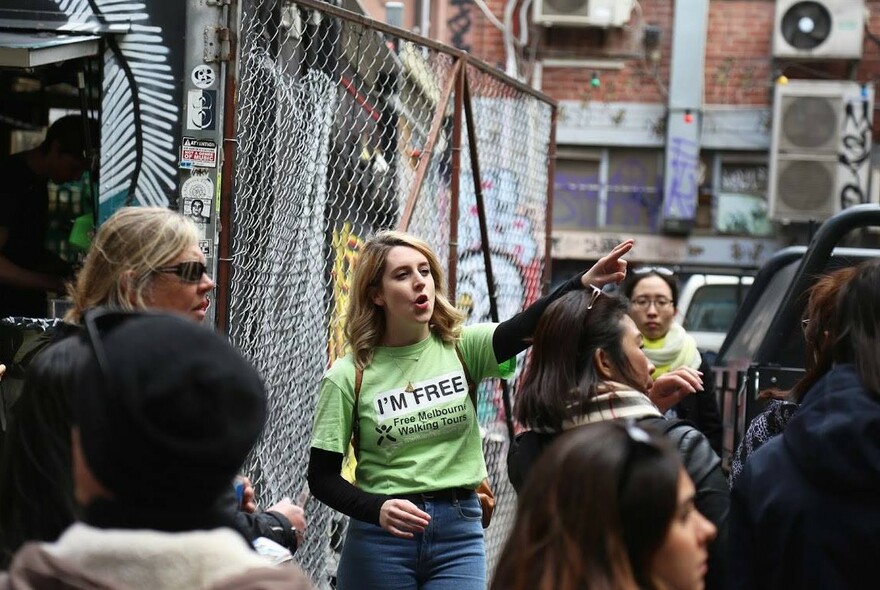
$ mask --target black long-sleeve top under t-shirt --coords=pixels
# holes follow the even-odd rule
[[[378,525],[381,506],[392,497],[363,491],[343,478],[341,472],[344,454],[311,447],[308,471],[308,481],[310,489],[314,496],[333,509],[356,519]],[[581,282],[582,273],[571,278],[545,297],[539,299],[527,308],[513,317],[498,324],[493,334],[492,346],[496,361],[500,364],[528,348],[539,319],[546,308],[554,301],[568,292],[583,288]]]

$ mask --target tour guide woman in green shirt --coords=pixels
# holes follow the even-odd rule
[[[341,590],[485,590],[486,564],[480,505],[474,490],[487,476],[476,413],[468,395],[468,375],[476,382],[488,377],[510,377],[516,354],[526,349],[538,317],[551,301],[571,290],[623,280],[627,263],[621,259],[633,246],[632,240],[624,241],[590,268],[506,322],[462,327],[463,315],[444,297],[442,270],[436,256],[427,243],[399,231],[382,231],[364,244],[355,270],[345,330],[351,353],[335,362],[322,379],[314,427],[308,477],[313,496],[351,518],[337,573],[337,587]],[[358,443],[356,487],[339,474],[355,423]]]

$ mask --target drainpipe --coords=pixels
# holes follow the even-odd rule
[[[708,21],[709,0],[677,0],[674,4],[674,20],[669,92],[667,108],[664,183],[663,200],[660,218],[663,232],[679,234],[688,233],[695,222],[699,188],[699,162],[705,51]]]

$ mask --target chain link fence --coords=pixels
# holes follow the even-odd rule
[[[253,361],[266,380],[270,395],[270,417],[264,437],[246,466],[264,506],[287,496],[304,499],[311,429],[318,385],[324,370],[345,351],[343,326],[350,276],[361,243],[379,228],[399,227],[427,240],[447,264],[450,290],[471,323],[492,320],[485,257],[491,262],[499,318],[506,319],[540,296],[546,275],[548,187],[556,107],[537,93],[456,50],[314,0],[243,0],[238,55],[237,129],[231,218],[224,221],[232,233],[229,327],[232,340]],[[478,405],[486,459],[498,504],[492,525],[486,533],[490,572],[509,530],[517,501],[505,474],[509,438],[500,382],[483,382]],[[296,558],[320,587],[330,587],[346,520],[313,499],[305,504],[310,531]],[[480,235],[479,210],[485,210],[487,236]],[[473,133],[469,135],[466,114],[471,114]]]

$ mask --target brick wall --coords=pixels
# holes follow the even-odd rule
[[[611,59],[624,61],[622,70],[589,70],[582,68],[545,68],[542,75],[542,89],[555,99],[663,103],[663,87],[668,86],[673,24],[673,2],[666,0],[644,0],[641,4],[644,23],[658,26],[662,32],[657,63],[642,59],[642,30],[636,11],[627,28],[607,31],[585,28],[543,28],[532,25],[530,44],[537,43],[537,54],[542,58]],[[769,0],[710,0],[704,90],[706,104],[743,105],[766,105],[770,103],[771,91],[775,78],[783,73],[790,78],[823,78],[844,79],[848,77],[847,65],[839,62],[772,62],[771,50],[774,21],[774,2]],[[476,5],[470,4],[469,9],[470,28],[467,37],[471,54],[504,68],[504,48],[501,32],[490,24]],[[856,79],[863,81],[880,81],[880,46],[866,37],[863,57],[856,71]],[[880,37],[880,0],[865,3],[870,12],[869,29]],[[494,14],[502,21],[505,0],[484,0]],[[601,83],[599,88],[592,87],[590,81],[594,71],[598,73]]]

